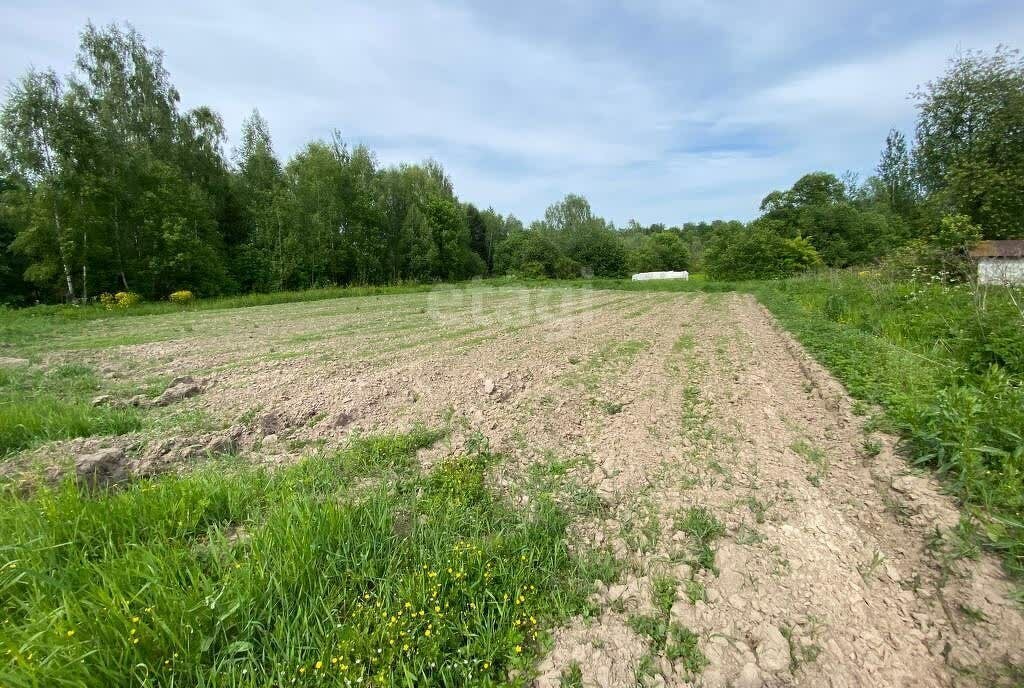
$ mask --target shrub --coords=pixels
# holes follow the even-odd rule
[[[169,300],[173,303],[181,305],[186,305],[191,303],[194,299],[194,293],[188,290],[178,290],[169,295]]]
[[[889,275],[895,279],[918,281],[937,281],[951,283],[970,282],[975,270],[973,262],[968,255],[969,248],[982,239],[981,228],[964,215],[947,215],[941,219],[938,229],[926,239],[913,240],[893,253],[887,261]]]
[[[704,257],[706,270],[711,278],[726,280],[761,279],[776,279],[798,274],[821,264],[821,259],[812,245],[803,237],[785,238],[768,228],[752,225],[745,228],[729,228],[718,231],[708,244]]]
[[[125,309],[138,305],[141,301],[141,297],[137,293],[121,291],[116,293],[115,296],[116,304],[118,308]]]
[[[114,294],[104,293],[100,295],[100,302],[107,310],[120,309],[127,309],[137,305],[141,302],[141,298],[136,292],[129,292],[121,291]]]

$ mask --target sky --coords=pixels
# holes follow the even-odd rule
[[[9,84],[31,66],[70,72],[84,23],[129,22],[160,50],[185,107],[209,105],[221,114],[229,134],[228,153],[237,139],[243,119],[255,108],[269,121],[276,151],[284,160],[315,138],[329,138],[336,129],[349,144],[366,143],[384,166],[433,158],[445,166],[461,199],[530,221],[568,193],[586,195],[596,213],[622,226],[632,218],[644,224],[756,217],[760,200],[773,189],[784,189],[810,170],[871,174],[887,133],[894,126],[912,137],[916,110],[909,93],[942,73],[949,58],[967,50],[991,50],[998,44],[1024,48],[1024,3],[1009,1],[933,0],[817,2],[722,0],[605,2],[581,0],[362,2],[121,1],[0,0],[0,83]]]

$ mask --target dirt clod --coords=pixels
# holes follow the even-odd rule
[[[76,458],[74,466],[77,482],[92,488],[105,487],[123,480],[127,477],[126,468],[126,459],[124,451],[118,448],[106,448],[90,454],[82,455]]]
[[[151,401],[150,405],[158,407],[166,406],[202,393],[204,389],[202,385],[194,381],[190,376],[176,379],[161,395]]]

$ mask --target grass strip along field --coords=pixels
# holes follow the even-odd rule
[[[484,469],[495,458],[481,446],[453,456],[426,473],[417,470],[414,453],[439,439],[440,433],[420,429],[408,435],[361,438],[340,452],[318,455],[288,469],[270,472],[224,462],[188,476],[138,482],[121,491],[92,496],[69,484],[41,490],[26,498],[7,491],[0,498],[0,586],[2,686],[123,685],[182,686],[289,685],[297,678],[305,685],[417,685],[427,679],[443,685],[503,685],[511,669],[525,669],[534,660],[546,627],[582,610],[592,577],[604,571],[570,554],[565,542],[566,517],[547,500],[537,499],[528,514],[511,510],[484,488]]]

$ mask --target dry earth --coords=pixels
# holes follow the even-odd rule
[[[447,445],[421,454],[427,464],[480,431],[508,460],[493,476],[494,484],[520,503],[527,502],[530,468],[558,458],[570,461],[577,488],[600,496],[600,503],[574,525],[574,541],[612,549],[625,563],[623,580],[596,589],[597,615],[555,631],[552,651],[538,669],[537,686],[559,685],[564,671],[578,665],[585,686],[940,686],[997,684],[1007,663],[1024,664],[1024,621],[996,562],[958,558],[957,508],[930,477],[912,473],[893,451],[893,438],[867,433],[842,387],[804,353],[751,296],[479,288],[243,309],[147,319],[152,341],[91,354],[108,376],[192,376],[201,382],[197,395],[175,403],[176,412],[205,417],[214,429],[189,436],[141,436],[123,440],[133,471],[165,470],[202,455],[204,447],[237,444],[243,456],[272,463],[288,461],[357,432],[446,424],[454,429]],[[630,627],[638,614],[693,631],[708,665],[691,672],[686,655],[660,648]],[[680,525],[688,510],[701,506],[724,525],[710,568],[697,565],[694,539]],[[655,582],[676,589],[670,611],[655,601]],[[110,323],[112,338],[140,326],[130,318]],[[71,443],[72,451],[96,446]]]

